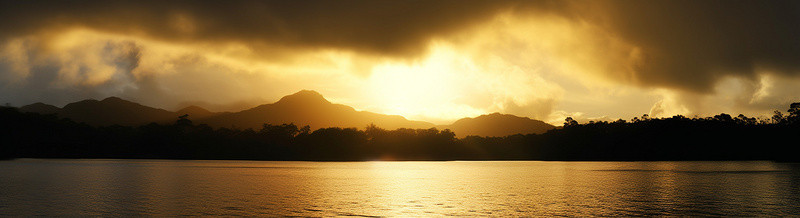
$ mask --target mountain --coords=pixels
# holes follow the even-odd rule
[[[55,106],[46,104],[40,102],[28,105],[19,108],[19,111],[23,112],[27,112],[43,114],[56,114],[60,112],[61,110],[62,109]]]
[[[418,121],[411,121],[397,115],[387,115],[363,111],[357,111],[353,108],[345,105],[331,103],[320,94],[314,91],[304,90],[287,96],[272,104],[265,104],[243,111],[232,113],[223,113],[204,119],[195,120],[195,123],[204,123],[214,127],[259,128],[265,123],[276,124],[293,123],[299,126],[309,125],[313,129],[329,127],[350,127],[363,128],[372,123],[380,127],[388,129],[403,128],[432,128],[434,124]]]
[[[508,114],[493,113],[491,114],[483,115],[473,118],[463,118],[450,125],[440,126],[440,128],[446,128],[451,130],[456,133],[458,137],[464,137],[469,135],[488,136],[498,136],[496,137],[518,134],[529,134],[533,133],[540,134],[555,128],[555,126],[536,120],[525,117],[520,117]]]
[[[101,101],[93,100],[85,100],[68,104],[61,109],[59,116],[71,119],[78,122],[84,122],[91,125],[101,126],[114,125],[141,125],[153,122],[161,123],[174,122],[177,118],[176,113],[161,109],[149,107],[115,97],[109,97]]]
[[[188,119],[201,119],[209,117],[216,115],[216,113],[207,110],[207,109],[197,106],[192,105],[179,110],[175,112],[178,116],[183,115],[189,115]]]
[[[196,124],[207,124],[216,128],[220,127],[245,129],[247,128],[260,129],[264,123],[276,125],[287,123],[293,123],[299,126],[309,125],[314,130],[319,128],[334,127],[350,127],[363,128],[372,123],[382,128],[389,129],[403,128],[424,129],[435,127],[442,129],[450,129],[460,137],[471,135],[488,136],[503,136],[516,134],[543,133],[556,127],[543,122],[524,117],[495,113],[472,118],[463,118],[450,125],[444,125],[436,126],[428,122],[412,121],[398,115],[388,115],[363,111],[358,111],[349,106],[331,103],[320,94],[310,90],[304,90],[284,97],[275,103],[260,105],[243,111],[215,113],[198,106],[189,106],[174,112],[146,106],[114,97],[110,97],[100,101],[94,100],[85,100],[69,104],[61,108],[41,103],[37,103],[21,107],[19,111],[47,114],[57,114],[61,117],[97,126],[118,125],[142,125],[154,122],[163,124],[175,122],[180,115],[188,114],[190,119]]]

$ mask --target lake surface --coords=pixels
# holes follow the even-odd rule
[[[294,216],[553,216],[728,215],[739,216],[775,216],[800,215],[800,165],[765,162],[541,162],[529,161],[507,162],[286,162],[135,160],[52,160],[22,159],[0,162],[0,215],[42,215],[49,216],[72,215],[201,215]]]

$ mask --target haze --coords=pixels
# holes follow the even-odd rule
[[[0,1],[0,102],[16,106],[39,102],[60,106],[84,99],[117,96],[150,106],[174,110],[193,104],[215,111],[240,111],[304,89],[317,90],[334,103],[349,105],[358,109],[446,125],[462,117],[474,117],[495,112],[524,116],[559,125],[568,115],[580,121],[626,119],[646,113],[653,117],[669,117],[676,114],[705,116],[720,113],[764,116],[800,98],[800,40],[798,1],[457,1],[232,1],[218,2],[190,1]]]

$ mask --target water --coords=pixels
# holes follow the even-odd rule
[[[696,215],[773,216],[800,215],[800,166],[768,162],[287,162],[219,161],[123,160],[45,160],[23,159],[0,162],[0,215],[40,215],[51,216],[74,215],[213,215],[278,216],[507,216],[588,216]]]

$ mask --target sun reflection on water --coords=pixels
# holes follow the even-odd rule
[[[795,181],[800,175],[795,166],[768,162],[534,162],[529,161],[499,162],[293,162],[213,161],[81,160],[19,160],[0,163],[0,181],[7,185],[0,188],[0,214],[56,216],[70,215],[175,216],[179,215],[202,216],[212,215],[233,216],[514,216],[706,216],[723,215],[756,216],[760,215],[775,216],[800,214],[799,204],[800,184]]]

